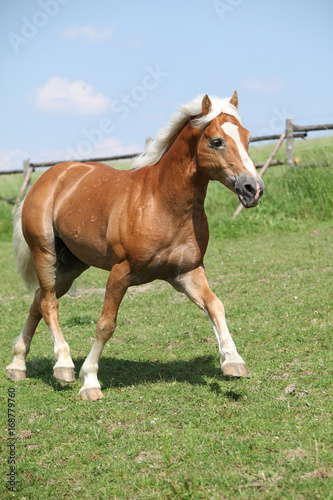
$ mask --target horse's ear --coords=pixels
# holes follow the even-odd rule
[[[206,115],[211,111],[212,105],[211,101],[208,95],[207,94],[203,97],[202,104],[202,111],[204,115]]]
[[[238,97],[237,92],[235,89],[234,92],[229,102],[233,105],[238,109]]]

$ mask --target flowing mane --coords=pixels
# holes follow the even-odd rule
[[[235,106],[230,103],[230,97],[222,99],[217,97],[210,97],[212,104],[212,110],[206,115],[202,115],[202,102],[203,94],[195,98],[186,105],[181,105],[178,113],[173,114],[168,125],[162,128],[157,134],[154,140],[150,142],[142,154],[135,158],[132,168],[139,168],[150,165],[155,165],[162,157],[170,147],[180,132],[192,118],[200,116],[192,122],[193,126],[198,127],[204,127],[219,115],[223,113],[233,116],[242,124],[242,120],[238,110]]]

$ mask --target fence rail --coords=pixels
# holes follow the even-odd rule
[[[324,124],[320,125],[309,125],[305,126],[301,125],[302,126],[294,125],[293,124],[294,131],[305,131],[303,132],[315,131],[328,130],[333,129],[333,124]]]
[[[333,124],[311,125],[295,125],[292,120],[288,119],[286,123],[287,161],[285,162],[289,165],[294,165],[294,139],[303,138],[303,139],[307,137],[308,132],[327,130],[333,130]],[[33,172],[35,169],[49,167],[65,160],[63,160],[40,162],[32,162],[28,159],[23,161],[23,170],[0,171],[0,175],[23,173],[24,178],[31,167]],[[141,153],[131,154],[101,157],[97,158],[89,158],[77,160],[74,159],[70,161],[89,162],[118,161],[120,160],[133,159]],[[282,136],[273,134],[262,136],[252,137],[250,140],[251,143],[256,142],[277,140]],[[280,161],[275,161],[270,164],[273,165],[284,163]],[[259,162],[256,167],[260,168],[262,166]]]
[[[110,156],[95,158],[89,158],[81,160],[69,160],[72,161],[77,161],[81,163],[84,162],[91,162],[100,161],[98,162],[107,161],[115,161],[129,159],[135,158],[137,156],[142,153],[136,153],[134,154],[130,154],[114,156]],[[60,161],[55,161],[57,162],[51,161],[53,162],[30,163],[29,161],[30,166],[34,168],[46,167],[58,163],[60,163]]]
[[[333,124],[311,125],[295,125],[291,119],[286,119],[286,135],[287,149],[287,164],[290,166],[294,165],[295,161],[294,152],[294,139],[295,133],[301,132],[306,133],[312,131],[317,131],[328,130],[333,129]]]
[[[277,140],[280,138],[281,134],[276,134],[272,135],[262,136],[255,137],[251,137],[250,142],[259,142],[269,140]],[[300,133],[296,133],[296,131],[293,135],[294,138],[301,138],[303,139],[307,137],[307,132]]]

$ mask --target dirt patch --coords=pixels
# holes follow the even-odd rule
[[[301,459],[307,456],[307,453],[299,447],[295,448],[297,449],[291,450],[287,450],[283,453],[289,458],[294,459]]]
[[[286,394],[291,394],[295,392],[296,391],[296,387],[295,384],[291,384],[289,385],[284,389],[283,393]]]
[[[27,448],[28,450],[37,449],[38,449],[38,445],[34,444],[36,445],[29,445],[28,443]]]
[[[154,289],[156,291],[160,293],[168,287],[168,284],[161,281],[149,283],[146,284],[130,287],[127,291],[128,296],[134,296],[140,294],[150,291]],[[72,298],[77,298],[81,296],[90,296],[94,294],[99,295],[105,295],[105,288],[93,287],[82,289],[81,290],[79,285],[76,291],[76,295]]]
[[[180,346],[184,344],[184,342],[170,342],[165,349],[169,349],[167,350],[174,348],[172,347],[176,347]]]
[[[142,451],[133,459],[138,463],[142,463],[147,461],[152,462],[156,462],[162,458],[160,454],[158,454],[154,455],[149,452]]]
[[[324,479],[333,477],[333,471],[329,471],[323,467],[321,468],[313,470],[315,471],[304,473],[306,474],[301,475],[301,479],[306,480],[314,478]]]
[[[215,345],[216,341],[217,340],[210,338],[201,338],[203,339],[199,339],[198,342],[199,343],[214,343]]]
[[[30,430],[24,430],[22,431],[17,434],[17,438],[24,439],[30,439],[32,435],[32,431]]]
[[[283,379],[288,377],[289,375],[289,373],[287,372],[285,372],[281,374],[276,374],[272,376],[272,379]]]

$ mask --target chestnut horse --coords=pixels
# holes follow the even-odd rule
[[[97,400],[103,397],[97,376],[99,359],[105,344],[115,331],[118,308],[128,287],[159,279],[167,281],[177,290],[185,294],[209,316],[218,342],[222,372],[227,377],[249,377],[244,362],[238,352],[226,324],[223,304],[209,288],[203,263],[209,236],[204,203],[209,180],[217,180],[236,193],[244,207],[255,207],[258,203],[265,187],[248,155],[249,132],[243,127],[238,108],[238,100],[236,90],[231,98],[223,99],[205,96],[194,99],[171,118],[170,124],[159,132],[156,138],[136,160],[132,170],[120,171],[101,163],[66,162],[55,165],[43,174],[30,190],[15,216],[14,229],[14,248],[19,271],[29,288],[36,290],[27,321],[14,346],[12,363],[7,367],[7,376],[15,381],[27,378],[25,360],[37,325],[43,317],[53,337],[55,357],[54,375],[57,379],[68,382],[75,381],[74,366],[68,345],[63,336],[58,323],[58,299],[69,290],[73,282],[83,271],[93,266],[109,271],[103,307],[96,329],[96,340],[80,371],[80,377],[84,384],[79,393],[82,399]]]

